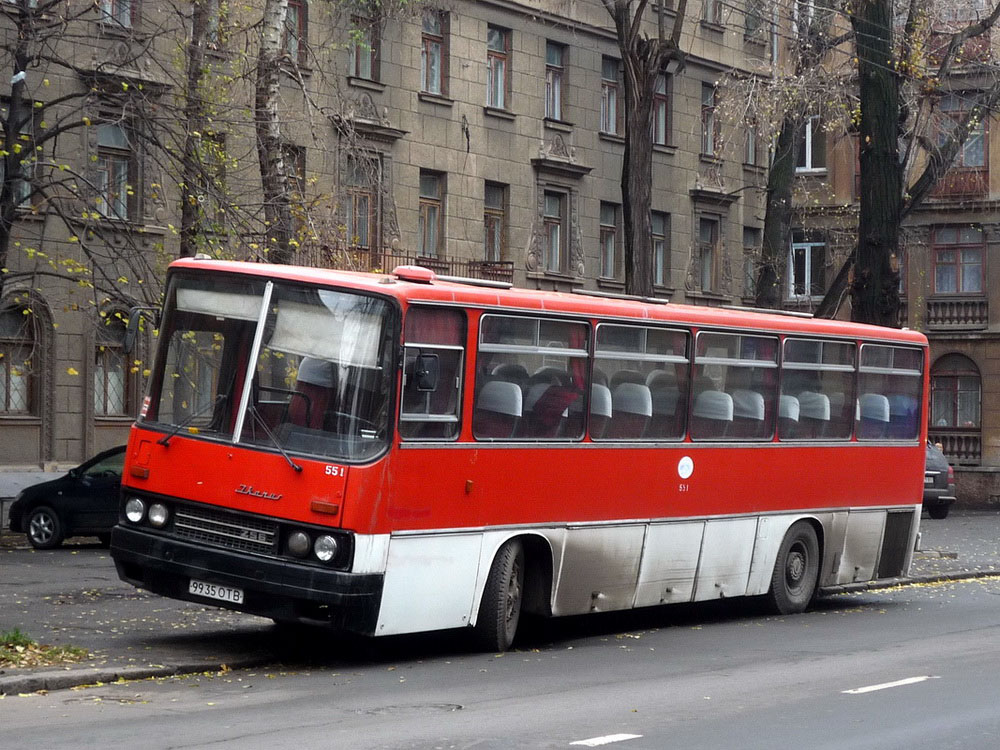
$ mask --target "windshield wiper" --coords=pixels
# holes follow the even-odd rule
[[[213,401],[194,412],[181,422],[173,427],[173,429],[156,442],[167,447],[171,438],[178,434],[181,430],[190,425],[193,420],[218,406],[221,403],[228,398],[227,394],[218,394]]]
[[[248,411],[287,462],[297,472],[302,472],[302,466],[296,463],[285,450],[277,438],[267,424],[263,417],[254,406],[249,406]]]

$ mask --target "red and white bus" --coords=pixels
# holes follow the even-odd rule
[[[470,627],[485,648],[509,648],[522,612],[556,616],[740,596],[766,596],[781,614],[802,611],[821,588],[906,575],[918,529],[926,437],[927,341],[919,332],[786,315],[519,289],[439,276],[421,267],[401,267],[386,276],[286,266],[189,259],[172,263],[150,387],[128,445],[120,521],[113,534],[112,554],[122,579],[154,592],[293,622],[321,623],[373,636]]]

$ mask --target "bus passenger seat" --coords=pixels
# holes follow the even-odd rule
[[[642,437],[652,416],[652,400],[649,388],[643,384],[631,382],[620,382],[612,392],[612,414],[606,437],[612,439],[634,439]]]
[[[476,399],[473,429],[477,438],[511,438],[522,414],[522,392],[517,384],[505,381],[491,381],[484,384]]]
[[[757,392],[743,389],[735,389],[732,393],[734,418],[732,436],[741,437],[762,437],[765,425],[765,408],[763,395]]]
[[[867,393],[861,395],[859,402],[860,420],[858,428],[858,438],[873,439],[886,436],[890,419],[890,407],[888,398],[881,394]]]
[[[918,427],[918,412],[916,399],[911,396],[897,393],[889,396],[889,416],[888,437],[902,439],[911,439],[917,437]]]
[[[778,417],[779,415],[779,437],[788,439],[798,437],[798,426],[800,414],[800,402],[796,397],[786,394],[782,394],[779,398]]]
[[[641,372],[633,370],[618,370],[611,376],[610,387],[613,393],[617,387],[623,383],[646,384],[646,377]]]
[[[823,436],[830,420],[830,399],[826,394],[810,391],[804,391],[798,394],[801,437],[814,438]]]
[[[599,439],[605,436],[612,414],[612,397],[610,389],[604,385],[595,382],[592,386],[590,408],[590,434],[592,438]]]
[[[493,377],[499,380],[515,383],[522,389],[526,387],[529,377],[526,369],[523,365],[508,362],[500,364],[493,368],[492,373]]]
[[[705,390],[698,393],[693,406],[691,430],[692,437],[696,439],[705,439],[720,438],[725,436],[733,419],[734,411],[733,400],[731,395],[722,391],[710,390]]]
[[[652,379],[648,384],[651,393],[652,403],[652,416],[646,436],[655,437],[680,437],[683,423],[679,417],[680,390],[673,384],[675,380],[672,374],[664,373],[662,378]]]

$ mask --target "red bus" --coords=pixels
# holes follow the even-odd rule
[[[149,390],[129,440],[120,518],[111,542],[120,578],[157,594],[226,607],[286,622],[318,623],[373,636],[469,627],[484,648],[509,648],[522,613],[557,616],[741,596],[765,596],[779,613],[801,612],[822,588],[906,575],[918,529],[926,436],[928,342],[917,332],[788,315],[510,288],[506,285],[444,278],[412,265],[381,275],[284,266],[190,259],[172,263]]]

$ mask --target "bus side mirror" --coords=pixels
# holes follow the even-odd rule
[[[416,389],[420,392],[432,392],[437,390],[440,371],[440,364],[438,354],[421,354],[417,356],[414,369],[414,374]]]
[[[123,348],[126,355],[133,351],[141,322],[141,318],[146,316],[153,320],[155,326],[157,323],[156,308],[145,306],[138,306],[131,308],[123,341]]]

